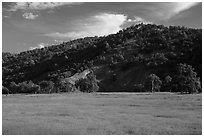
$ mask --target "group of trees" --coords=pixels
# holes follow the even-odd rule
[[[55,83],[54,83],[51,81],[46,81],[44,80],[37,84],[34,84],[31,80],[29,81],[25,81],[21,83],[16,84],[15,82],[11,82],[9,88],[7,88],[3,86],[2,90],[3,90],[2,94],[12,94],[21,93],[25,93],[30,94],[28,93],[35,94],[49,94],[53,93],[72,92],[77,92],[77,91],[89,93],[97,91],[99,87],[98,86],[98,82],[94,74],[93,73],[89,73],[86,78],[82,79],[80,79],[74,84],[70,83],[62,79],[59,81]]]
[[[148,76],[145,84],[145,88],[152,92],[155,92],[160,91],[160,90],[163,85],[163,89],[166,91],[173,92],[178,92],[187,94],[194,93],[201,93],[201,82],[199,77],[197,77],[197,74],[192,67],[192,66],[185,64],[179,64],[177,67],[177,71],[178,71],[177,75],[174,75],[172,79],[172,77],[168,75],[164,78],[163,83],[162,80],[155,74],[151,74]],[[142,88],[144,88],[143,86]]]
[[[12,94],[19,93],[39,93],[40,91],[40,86],[36,84],[35,84],[31,81],[27,82],[29,81],[24,81],[24,82],[16,84],[15,82],[11,82],[9,90],[10,92],[8,93],[14,93]]]

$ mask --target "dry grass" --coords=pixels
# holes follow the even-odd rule
[[[29,95],[19,95],[3,96],[3,105],[2,109],[3,113],[3,121],[2,130],[3,134],[37,134],[35,135],[44,134],[122,134],[202,134],[202,95],[179,95],[167,93],[141,94],[85,94],[78,94],[63,94],[41,95],[27,96]]]

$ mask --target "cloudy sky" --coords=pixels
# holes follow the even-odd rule
[[[195,28],[202,28],[202,3],[157,3],[138,2],[130,3],[123,2],[115,3],[102,3],[98,2],[92,3],[83,2],[85,3],[57,2],[49,2],[43,3],[33,2],[5,3],[2,3],[2,34],[3,52],[12,52],[16,53],[35,48],[41,48],[52,44],[56,44],[62,41],[67,41],[81,37],[92,36],[102,36],[117,32],[121,29],[125,28],[131,25],[136,24],[141,22],[148,23],[162,24],[166,26],[171,25],[180,25]]]

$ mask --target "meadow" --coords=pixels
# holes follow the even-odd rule
[[[112,134],[116,135],[135,134],[143,134],[147,135],[164,134],[178,135],[185,134],[202,134],[202,94],[196,94],[182,95],[171,93],[163,93],[143,93],[129,94],[125,93],[119,94],[94,93],[88,94],[79,93],[65,94],[49,94],[45,95],[41,94],[37,95],[16,95],[2,96],[2,135],[20,135],[24,134],[31,135],[62,135],[99,134],[108,135]]]

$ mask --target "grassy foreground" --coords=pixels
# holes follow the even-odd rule
[[[40,95],[17,95],[3,96],[2,99],[3,103],[2,110],[2,129],[3,135],[8,134],[49,134],[53,135],[58,134],[202,134],[202,94],[190,95],[179,95],[170,93],[138,94],[101,94],[97,93],[91,94],[79,94],[62,94]]]

